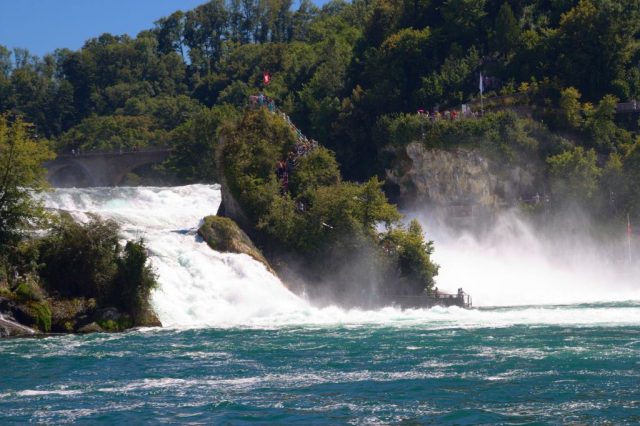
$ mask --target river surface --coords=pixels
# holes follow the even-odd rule
[[[456,308],[400,311],[391,307],[376,311],[345,310],[334,307],[319,308],[290,292],[260,264],[246,256],[213,252],[194,233],[201,218],[216,211],[221,197],[217,186],[198,185],[174,188],[64,189],[45,196],[48,207],[70,211],[81,220],[90,212],[119,221],[127,238],[145,238],[160,285],[151,298],[165,328],[144,329],[120,334],[100,334],[0,341],[0,424],[33,422],[50,423],[75,422],[121,424],[158,423],[233,424],[545,424],[640,423],[640,301],[635,276],[628,271],[618,275],[571,264],[565,270],[542,258],[530,240],[525,255],[511,248],[503,263],[495,260],[497,250],[507,250],[504,239],[485,244],[465,237],[453,242],[442,237],[439,261],[444,272],[439,285],[445,290],[466,278],[478,308],[469,311]],[[541,289],[530,288],[530,275],[537,276]],[[518,239],[508,238],[508,247],[518,247]],[[547,301],[554,294],[561,299],[561,305]]]

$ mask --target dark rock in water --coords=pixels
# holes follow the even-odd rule
[[[50,301],[52,316],[52,331],[64,333],[72,332],[77,329],[91,322],[90,318],[96,307],[96,299],[75,298],[73,299],[55,299]]]
[[[138,315],[136,319],[136,327],[163,327],[161,322],[155,313],[152,308],[148,308]]]
[[[113,306],[96,311],[92,318],[94,322],[98,324],[103,330],[111,332],[122,331],[136,327],[161,327],[162,325],[159,319],[150,307],[144,309],[133,316],[129,314],[121,312]]]
[[[96,312],[95,317],[96,321],[120,321],[123,316],[116,308],[112,307],[108,307],[100,310]]]
[[[70,298],[49,297],[42,289],[29,283],[22,283],[14,292],[7,288],[2,288],[0,299],[0,319],[2,319],[0,337],[15,336],[28,336],[45,333],[83,333],[103,331],[116,332],[122,331],[136,327],[161,327],[162,325],[150,306],[146,303],[131,313],[123,313],[115,307],[106,307],[98,310],[98,304],[95,299],[82,297]]]
[[[98,310],[95,314],[93,319],[103,330],[113,332],[122,331],[133,327],[133,321],[130,315],[122,313],[112,306]]]
[[[23,337],[34,336],[40,334],[37,330],[32,329],[16,322],[14,318],[5,316],[5,315],[0,313],[0,338],[9,337]]]
[[[246,254],[258,261],[264,264],[271,273],[275,274],[269,263],[259,249],[253,243],[249,237],[232,219],[226,217],[212,216],[204,218],[204,222],[197,232],[207,243],[212,249],[222,252],[239,253]]]
[[[26,305],[22,304],[10,299],[0,297],[0,313],[10,320],[20,324],[34,324],[34,317],[31,311]]]
[[[102,332],[106,331],[95,322],[92,322],[88,324],[83,326],[76,331],[79,333],[84,333],[82,334],[90,333]]]

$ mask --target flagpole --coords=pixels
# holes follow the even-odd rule
[[[484,87],[482,73],[480,73],[480,79],[479,84],[481,103],[481,116],[484,116],[484,112],[483,95],[483,91]]]

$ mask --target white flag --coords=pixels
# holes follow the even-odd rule
[[[480,93],[482,94],[484,90],[483,79],[482,73],[480,73],[479,86]]]

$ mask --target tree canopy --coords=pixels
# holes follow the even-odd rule
[[[49,148],[47,140],[36,140],[32,134],[32,128],[20,119],[11,120],[5,115],[0,115],[0,245],[3,255],[7,254],[23,233],[32,227],[38,219],[42,219],[44,215],[40,202],[32,196],[46,187],[45,172],[41,162],[54,158],[54,154]]]

